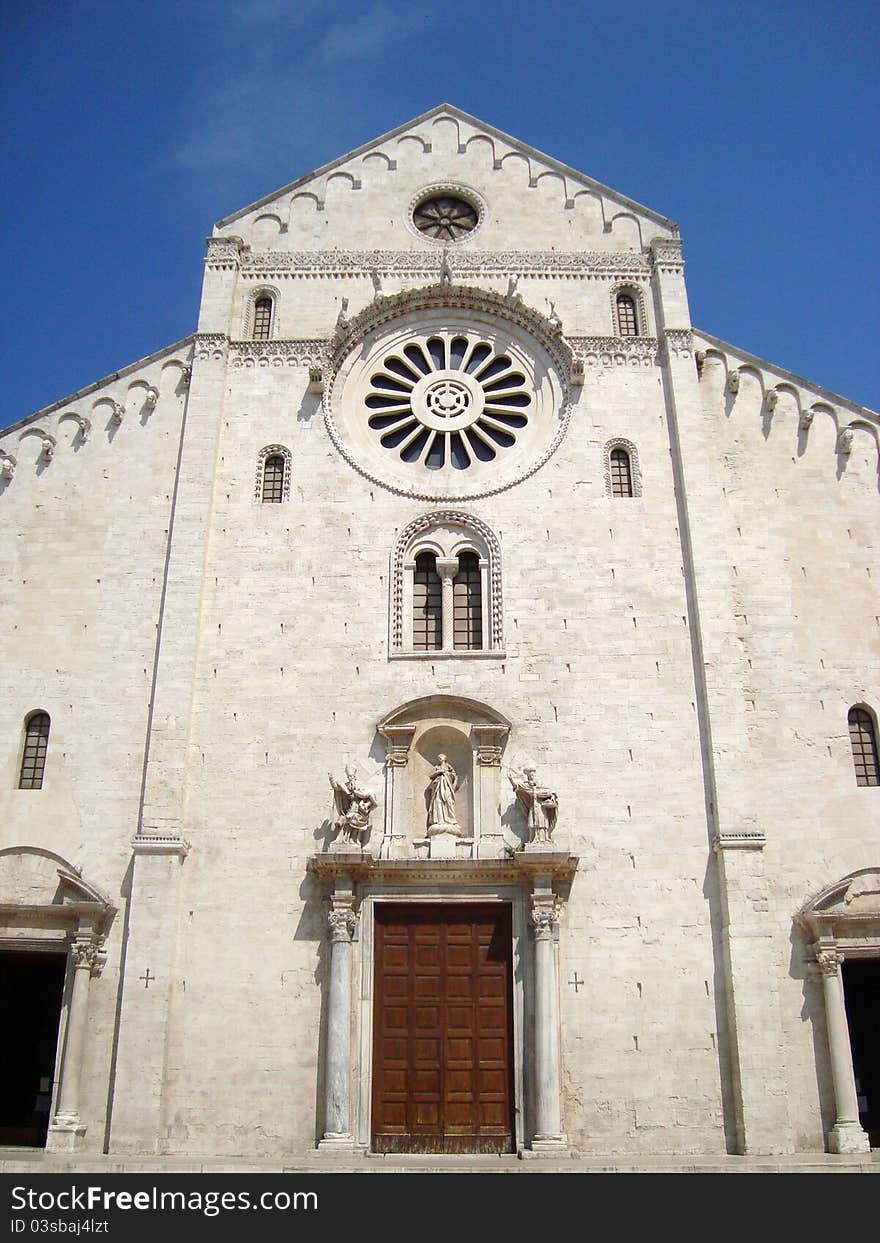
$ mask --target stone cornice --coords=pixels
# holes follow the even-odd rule
[[[328,276],[365,275],[375,272],[385,275],[406,275],[430,280],[439,276],[444,254],[419,251],[378,250],[360,250],[243,252],[239,265],[243,276],[263,278],[273,275],[324,275]],[[652,266],[646,256],[633,252],[492,252],[470,251],[447,254],[446,262],[453,277],[464,276],[473,277],[492,275],[503,277],[521,274],[537,276],[594,276],[612,278],[648,279]]]
[[[377,859],[368,852],[314,854],[308,861],[308,871],[324,882],[347,876],[357,882],[408,884],[428,882],[433,884],[474,885],[487,883],[525,885],[536,876],[551,876],[558,881],[571,881],[578,867],[579,859],[564,850],[531,853],[520,851],[501,859]]]

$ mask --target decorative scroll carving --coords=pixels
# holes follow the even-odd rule
[[[229,236],[208,238],[207,244],[206,267],[212,270],[234,270],[239,266],[240,258],[244,245],[243,240],[239,237]]]

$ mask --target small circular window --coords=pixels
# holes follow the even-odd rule
[[[425,236],[437,241],[452,242],[465,238],[476,228],[479,217],[477,209],[469,202],[463,198],[452,194],[433,194],[420,201],[413,210],[413,223],[418,231]]]
[[[383,358],[380,366],[371,374],[365,402],[369,426],[385,450],[396,453],[402,462],[439,471],[446,466],[463,471],[478,462],[489,462],[515,445],[519,433],[527,427],[533,396],[525,375],[506,352],[476,335],[443,333],[411,341]]]

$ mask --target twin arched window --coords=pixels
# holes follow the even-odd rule
[[[417,519],[401,532],[393,557],[391,655],[488,653],[502,655],[500,546],[490,528],[472,515],[450,510]]]
[[[438,558],[435,552],[423,551],[415,559],[412,600],[412,651],[474,651],[484,649],[481,558],[473,551],[462,551],[457,558]]]
[[[46,761],[50,728],[50,717],[45,711],[34,711],[25,720],[24,742],[19,781],[19,789],[42,789]]]
[[[857,786],[880,786],[880,765],[878,765],[878,753],[875,720],[872,715],[866,708],[857,706],[850,709],[848,715],[849,731]]]

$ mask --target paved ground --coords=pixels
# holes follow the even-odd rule
[[[810,1153],[785,1156],[759,1156],[697,1155],[632,1158],[572,1155],[565,1160],[519,1159],[515,1156],[394,1156],[315,1153],[312,1157],[292,1164],[283,1159],[268,1161],[169,1156],[149,1159],[123,1158],[117,1155],[71,1156],[45,1153],[42,1149],[0,1148],[0,1174],[127,1173],[214,1173],[249,1174],[345,1172],[406,1173],[649,1173],[880,1173],[880,1149],[857,1157]]]

